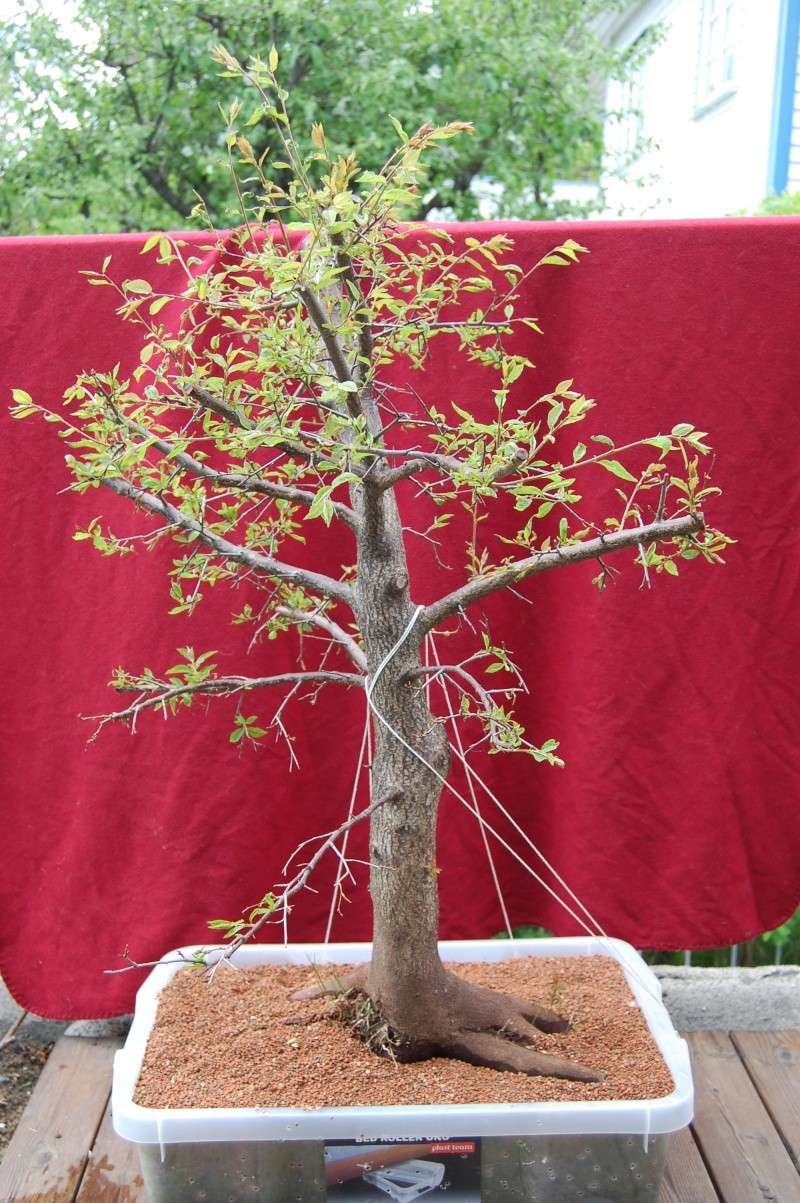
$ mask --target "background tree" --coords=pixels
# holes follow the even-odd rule
[[[74,7],[20,0],[20,15],[5,25],[1,111],[5,134],[0,151],[0,232],[13,234],[179,228],[200,194],[218,225],[231,221],[224,160],[217,137],[219,94],[205,68],[212,45],[221,39],[239,56],[278,43],[296,114],[308,124],[324,111],[329,144],[354,151],[363,163],[377,169],[390,153],[394,134],[384,115],[391,112],[407,129],[459,119],[476,121],[477,136],[438,155],[408,217],[422,218],[432,211],[462,219],[479,215],[476,190],[489,197],[496,216],[547,217],[584,213],[582,204],[553,200],[553,180],[595,178],[603,144],[603,79],[625,78],[647,52],[645,45],[621,52],[602,46],[593,29],[598,15],[624,6],[617,0],[447,0],[405,4],[377,0],[167,0],[78,0]],[[277,146],[274,132],[258,130],[255,149]]]
[[[567,1022],[545,1007],[469,985],[444,968],[438,953],[436,816],[451,757],[443,716],[429,700],[426,682],[445,681],[460,693],[458,714],[476,744],[558,765],[557,741],[531,742],[511,709],[520,678],[509,652],[468,621],[445,663],[428,663],[421,653],[432,631],[459,629],[467,612],[501,589],[517,589],[531,576],[594,559],[599,587],[609,578],[611,556],[630,548],[647,580],[699,557],[716,563],[725,538],[705,526],[700,506],[713,492],[698,468],[709,447],[689,423],[619,448],[603,433],[584,443],[569,436],[594,405],[566,379],[538,398],[530,393],[530,361],[512,349],[515,332],[538,324],[517,307],[536,270],[570,267],[586,249],[569,238],[525,273],[509,258],[512,242],[502,233],[458,244],[444,229],[397,226],[395,211],[415,204],[423,158],[470,129],[460,121],[398,134],[399,144],[378,174],[330,150],[322,125],[312,125],[309,153],[292,136],[274,50],[244,67],[222,47],[214,56],[228,77],[251,85],[255,108],[230,105],[225,146],[241,163],[235,179],[243,225],[223,242],[215,265],[202,273],[183,240],[155,234],[143,247],[186,272],[183,293],[159,292],[147,278],[113,281],[109,261],[87,274],[91,285],[117,288],[122,317],[143,327],[141,363],[128,381],[118,371],[85,371],[65,394],[66,409],[54,410],[15,390],[15,416],[39,414],[59,427],[77,492],[105,487],[157,520],[148,545],[172,537],[179,547],[172,569],[172,612],[190,612],[211,585],[247,583],[252,598],[233,617],[254,627],[253,642],[295,631],[320,633],[330,643],[317,662],[271,676],[221,675],[213,653],[181,649],[181,660],[164,673],[119,669],[113,684],[135,698],[99,725],[189,705],[200,695],[236,697],[233,741],[258,741],[266,732],[250,695],[259,690],[313,690],[325,686],[363,690],[374,724],[370,804],[320,840],[310,860],[239,919],[212,924],[229,939],[226,956],[270,923],[283,923],[319,861],[354,823],[369,820],[373,951],[371,964],[312,993],[357,989],[368,995],[396,1057],[421,1058],[438,1052],[501,1068],[593,1080],[592,1070],[539,1053],[524,1044],[537,1030],[563,1031]],[[447,550],[448,521],[466,507],[470,532],[449,592],[422,606],[406,547],[402,485],[413,485],[430,507],[430,526]],[[463,360],[477,365],[485,381],[485,402],[471,413],[447,396],[419,398],[412,376],[425,368],[432,342],[454,338]],[[619,486],[614,515],[583,512],[581,480],[608,473]],[[335,522],[351,537],[352,563],[334,576],[325,571],[325,529]],[[131,551],[141,537],[109,532],[98,518],[77,535],[106,554]],[[282,145],[274,176],[247,138],[265,122]],[[511,502],[520,519],[512,538],[499,518]],[[294,552],[316,526],[311,552]],[[282,732],[282,700],[270,723]],[[300,215],[301,228],[286,227],[286,214]]]

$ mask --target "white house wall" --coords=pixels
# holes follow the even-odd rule
[[[704,0],[656,0],[630,7],[628,18],[612,39],[620,47],[633,42],[648,25],[660,19],[666,34],[642,69],[633,91],[642,114],[641,133],[653,144],[616,178],[612,172],[606,175],[607,216],[696,217],[717,216],[756,206],[766,196],[773,110],[780,0],[736,0],[734,15],[734,77],[730,89],[705,107],[698,104],[698,75]],[[610,120],[607,126],[608,167],[618,167],[627,141],[630,146],[632,128]],[[796,114],[792,172],[800,182],[800,106]],[[610,84],[607,99],[610,112],[619,106],[624,95],[620,84]]]

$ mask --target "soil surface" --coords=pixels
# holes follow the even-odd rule
[[[449,966],[468,980],[544,1003],[572,1019],[569,1033],[538,1036],[536,1049],[586,1064],[603,1072],[603,1082],[590,1084],[497,1071],[442,1058],[404,1065],[375,1055],[342,1026],[327,1016],[329,1001],[292,1002],[290,992],[317,979],[310,968],[291,966],[263,966],[242,971],[223,966],[210,983],[202,970],[181,970],[161,994],[134,1101],[150,1107],[294,1107],[353,1106],[643,1099],[665,1096],[675,1087],[616,961],[605,957],[530,958]]]
[[[52,1042],[14,1039],[0,1051],[0,1157],[5,1150],[17,1125],[52,1047]]]

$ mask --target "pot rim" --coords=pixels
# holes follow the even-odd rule
[[[538,939],[439,941],[443,961],[498,961],[531,956],[562,957],[609,955],[618,961],[672,1077],[675,1089],[663,1098],[635,1100],[321,1108],[149,1108],[134,1103],[133,1097],[161,990],[182,967],[180,957],[189,958],[203,946],[189,946],[166,953],[137,991],[133,1023],[124,1045],[115,1055],[112,1094],[113,1126],[118,1135],[135,1143],[158,1145],[231,1141],[450,1139],[456,1137],[483,1137],[616,1134],[649,1136],[677,1131],[692,1121],[693,1089],[688,1045],[676,1032],[662,1000],[660,983],[637,952],[625,941],[602,937],[555,937]],[[371,958],[371,943],[245,945],[233,955],[237,965],[361,963]]]

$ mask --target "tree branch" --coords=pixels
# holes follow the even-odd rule
[[[408,457],[406,462],[394,468],[381,472],[375,481],[376,487],[385,490],[425,469],[439,468],[448,473],[464,471],[466,466],[457,458],[434,452],[408,451],[376,448],[375,455],[381,457],[387,457],[396,454]]]
[[[698,532],[704,528],[704,518],[700,511],[677,518],[663,520],[647,525],[620,530],[586,541],[537,553],[485,575],[479,576],[427,607],[420,617],[418,629],[420,634],[425,634],[441,623],[444,619],[492,593],[546,570],[594,559],[629,547]]]
[[[190,384],[187,388],[187,394],[201,406],[243,430],[254,430],[257,424],[209,391],[196,384]],[[306,461],[313,467],[318,453],[300,443],[287,440],[280,443],[270,445],[271,450]]]
[[[461,665],[443,665],[434,663],[429,665],[421,665],[406,675],[410,677],[427,676],[440,677],[459,677],[473,690],[483,708],[483,716],[488,726],[490,739],[493,745],[498,747],[502,746],[497,734],[498,730],[498,724],[494,716],[495,704],[488,690],[470,673]],[[464,717],[477,717],[473,714]]]
[[[190,206],[177,194],[162,174],[160,170],[146,163],[139,163],[138,168],[139,172],[150,186],[165,203],[178,214],[181,219],[185,219],[186,212]]]
[[[157,437],[152,444],[163,454],[189,471],[221,488],[237,489],[259,493],[277,499],[284,500],[308,507],[312,505],[316,494],[299,488],[265,480],[259,476],[217,471],[186,453],[177,451],[174,445]],[[354,510],[343,503],[331,500],[334,514],[354,531],[358,525],[358,518]],[[152,438],[151,432],[145,427],[123,415],[118,415],[124,424],[146,439]]]
[[[250,430],[255,427],[255,423],[226,403],[209,391],[196,384],[189,384],[186,390],[187,394],[204,407],[223,418],[231,424],[245,430]]]
[[[162,498],[120,478],[103,477],[102,484],[118,495],[126,498],[150,512],[166,518],[171,524],[196,535],[201,542],[227,559],[243,565],[258,573],[295,584],[352,608],[354,599],[352,589],[342,581],[308,570],[286,564],[271,557],[233,543],[215,533]]]
[[[328,355],[339,383],[352,382],[352,373],[343,347],[331,324],[331,319],[319,297],[309,288],[304,287],[298,290]],[[353,395],[349,394],[347,400],[348,408],[353,416],[358,416],[360,409]]]
[[[408,456],[407,462],[382,473],[376,482],[379,488],[386,489],[426,468],[438,468],[450,475],[454,473],[469,473],[469,467],[465,462],[449,455],[419,451],[407,451],[387,449],[376,449],[375,454],[385,456],[396,454]],[[498,466],[481,484],[489,486],[517,469],[526,456],[522,448],[516,448],[511,460]]]
[[[353,305],[363,304],[363,298],[359,282],[354,269],[352,259],[345,253],[343,241],[340,234],[331,234],[331,240],[335,249],[336,262],[347,285],[347,290],[350,294],[349,299]],[[364,362],[360,365],[357,374],[362,381],[369,368],[373,353],[374,347],[372,330],[369,322],[359,323],[358,343],[360,356]]]
[[[368,666],[366,657],[357,643],[341,626],[318,611],[305,611],[279,605],[274,613],[287,618],[297,624],[311,624],[327,632],[337,642],[344,647],[353,661],[366,674]]]
[[[111,722],[133,720],[143,711],[165,705],[172,700],[186,695],[201,694],[212,694],[226,696],[259,688],[310,683],[326,684],[335,683],[347,686],[358,685],[362,688],[367,678],[357,674],[325,670],[302,672],[289,672],[261,678],[251,678],[235,676],[209,679],[201,682],[171,686],[163,685],[159,683],[125,686],[124,691],[153,694],[137,700],[124,710],[101,716],[88,716],[92,720],[100,720],[97,730],[92,737],[93,741],[104,726]]]

